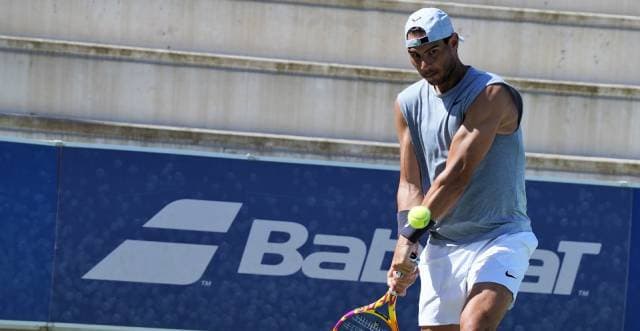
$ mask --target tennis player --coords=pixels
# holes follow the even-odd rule
[[[410,15],[404,27],[406,46],[410,61],[422,78],[399,94],[395,106],[395,119],[400,148],[400,177],[397,195],[399,236],[388,276],[388,286],[402,296],[420,274],[419,324],[422,330],[444,331],[453,330],[495,330],[507,311],[513,304],[529,263],[529,259],[538,244],[526,212],[525,179],[525,158],[520,125],[523,110],[520,93],[498,76],[463,64],[458,55],[460,37],[454,30],[448,14],[436,8],[423,8]],[[420,205],[427,207],[433,215],[428,227],[420,230],[407,225],[407,213],[411,208]],[[418,241],[429,232],[427,244],[420,254],[418,269],[410,258],[411,253],[418,253]],[[493,51],[502,53],[501,42],[496,40]]]

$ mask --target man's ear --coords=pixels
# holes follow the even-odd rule
[[[457,49],[457,48],[459,44],[459,38],[458,34],[454,32],[451,36],[450,41],[449,39],[449,44],[452,48]]]

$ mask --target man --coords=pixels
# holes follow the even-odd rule
[[[519,93],[497,76],[465,65],[460,61],[457,51],[460,38],[455,32],[447,13],[435,8],[424,8],[410,15],[405,26],[405,40],[411,62],[423,79],[399,93],[395,106],[395,119],[400,148],[400,177],[397,195],[399,236],[388,276],[388,286],[402,296],[420,273],[421,287],[419,306],[419,323],[422,330],[442,331],[457,330],[495,330],[513,303],[528,266],[529,259],[538,244],[526,212],[525,179],[525,159],[520,122],[522,115],[522,101]],[[407,225],[407,212],[416,205],[428,208],[432,218],[427,228],[417,229]],[[417,270],[411,256],[418,253],[418,239],[428,231],[430,236],[422,253]]]

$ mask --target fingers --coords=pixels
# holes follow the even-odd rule
[[[419,245],[410,242],[401,236],[397,242],[390,268],[387,275],[387,282],[391,290],[396,292],[400,296],[404,296],[408,287],[414,283],[418,275],[416,259],[416,253]]]
[[[414,261],[410,260],[405,260],[400,263],[392,265],[388,272],[387,276],[388,280],[387,282],[391,290],[396,292],[400,296],[404,296],[406,293],[406,289],[412,285],[416,280],[419,274],[418,270],[417,265]]]
[[[402,273],[398,271],[390,270],[388,274],[387,283],[391,291],[396,292],[398,296],[405,296],[407,288],[411,286],[416,280],[419,274],[418,270],[414,268],[413,272],[407,273]]]
[[[416,269],[418,265],[414,262],[410,261],[402,261],[402,263],[392,263],[391,269],[394,271],[398,271],[402,274],[409,274],[413,273]]]
[[[411,246],[397,245],[391,264],[391,270],[398,271],[404,274],[408,274],[414,272],[416,268],[417,264],[416,247],[412,245]]]

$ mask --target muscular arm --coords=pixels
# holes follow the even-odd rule
[[[401,111],[400,105],[396,102],[394,109],[395,122],[397,134],[400,146],[400,175],[397,196],[397,203],[398,211],[407,210],[415,206],[420,205],[424,197],[421,185],[421,177],[419,167],[414,150],[409,129]],[[405,294],[408,287],[415,282],[418,275],[417,269],[413,263],[408,260],[408,258],[412,252],[417,252],[419,245],[409,242],[406,238],[399,236],[394,252],[394,256],[391,265],[387,274],[387,283],[391,290],[395,291],[401,296]],[[406,275],[402,277],[395,277],[396,270]]]
[[[440,219],[448,213],[462,195],[469,183],[477,166],[483,159],[489,150],[496,135],[512,133],[517,127],[518,117],[518,112],[509,92],[505,86],[499,85],[492,85],[487,87],[477,98],[470,107],[462,124],[456,133],[451,144],[445,168],[435,179],[421,204],[429,207],[435,220]]]
[[[396,102],[394,109],[395,122],[396,130],[400,147],[400,175],[397,196],[397,201],[398,211],[407,210],[414,206],[420,205],[424,197],[421,187],[421,177],[419,168],[411,138],[410,131],[400,109],[400,105]]]

